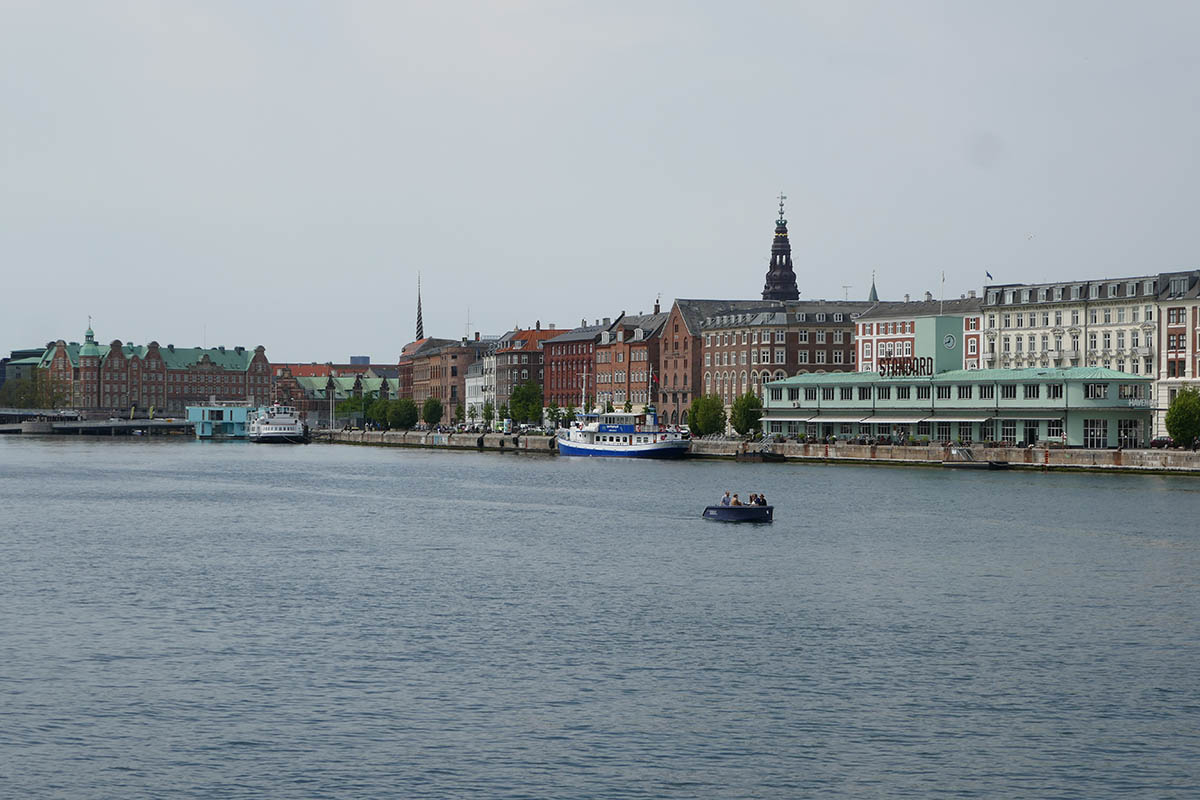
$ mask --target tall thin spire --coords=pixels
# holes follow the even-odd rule
[[[416,340],[418,341],[424,338],[421,297],[420,280],[420,275],[418,272],[418,294],[416,320]]]
[[[784,202],[787,196],[781,193],[779,197],[779,213],[772,246],[770,262],[762,295],[763,300],[776,300],[793,301],[800,298],[792,262],[790,243],[788,238],[787,221],[784,215]]]
[[[875,283],[875,272],[873,269],[872,274],[872,278],[871,287],[868,299],[869,302],[878,302],[879,299]]]

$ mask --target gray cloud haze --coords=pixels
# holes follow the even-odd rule
[[[423,275],[425,332],[454,337],[469,329],[492,333],[539,319],[565,326],[680,296],[755,297],[762,287],[779,190],[785,191],[801,297],[865,296],[874,269],[883,297],[937,290],[943,269],[950,297],[982,285],[986,268],[1001,282],[1128,275],[1196,267],[1200,57],[1194,44],[1200,13],[1195,3],[680,3],[0,2],[0,262],[5,300],[0,326],[0,350],[80,337],[90,314],[101,339],[265,346],[273,360],[340,360],[353,353],[391,362],[414,331],[416,273]]]

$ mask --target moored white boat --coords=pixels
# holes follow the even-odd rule
[[[263,443],[306,443],[310,440],[307,426],[299,417],[293,407],[276,404],[268,407],[262,407],[251,412],[247,421],[247,435],[251,441]]]
[[[625,413],[619,412],[583,415],[569,428],[559,430],[556,443],[560,455],[646,458],[679,458],[688,452],[691,443],[682,434],[659,425],[652,406],[643,413]]]

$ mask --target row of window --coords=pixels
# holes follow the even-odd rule
[[[1064,385],[1060,383],[996,384],[906,385],[843,386],[803,387],[804,399],[808,401],[827,400],[851,401],[855,399],[862,401],[893,399],[893,388],[896,400],[913,400],[913,389],[917,400],[931,400],[935,393],[938,400],[995,399],[998,385],[1000,399],[1017,399],[1019,388],[1021,397],[1026,400],[1041,399],[1056,400],[1064,397]],[[1145,386],[1140,384],[1119,384],[1119,399],[1145,399]],[[1086,383],[1084,389],[1086,399],[1107,399],[1109,388],[1108,383]],[[784,387],[770,387],[768,396],[772,401],[781,402],[784,397]],[[787,401],[794,402],[800,399],[801,387],[787,387]]]
[[[999,316],[1001,328],[1044,327],[1062,327],[1066,318],[1063,310],[1052,311],[1030,312],[1003,313]],[[1125,324],[1128,310],[1129,323],[1137,324],[1141,321],[1152,322],[1154,318],[1153,306],[1146,305],[1144,309],[1120,307],[1091,308],[1088,314],[1090,324]],[[1081,325],[1082,313],[1081,309],[1072,309],[1069,313],[1070,325]],[[989,313],[987,317],[989,329],[995,329],[997,317],[996,313]]]
[[[990,290],[987,295],[988,305],[1039,302],[1049,302],[1084,299],[1085,290],[1083,284],[1076,285],[1018,289]],[[1101,287],[1105,288],[1106,299],[1113,299],[1119,297],[1121,285],[1118,281],[1106,284],[1100,283],[1089,283],[1086,292],[1088,299],[1100,299]],[[1151,278],[1140,281],[1143,296],[1155,295],[1157,282]],[[1125,288],[1124,297],[1128,298],[1138,296],[1139,281],[1129,281],[1124,284]],[[1176,286],[1176,281],[1180,281],[1183,288],[1180,294],[1186,289],[1186,278],[1171,280],[1172,291]]]

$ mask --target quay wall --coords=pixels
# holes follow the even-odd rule
[[[1092,450],[1053,448],[977,447],[972,450],[976,460],[1008,462],[1013,468],[1145,472],[1200,473],[1200,452],[1158,449],[1132,450]],[[319,434],[318,439],[343,444],[551,454],[557,454],[554,437],[534,435],[456,433],[450,434],[413,431],[338,431],[331,434]],[[834,463],[868,463],[940,467],[941,461],[951,459],[950,448],[935,446],[863,445],[843,443],[826,444],[786,442],[769,444],[768,449],[790,461]],[[691,457],[732,459],[745,445],[737,440],[697,440],[691,441]]]
[[[976,446],[972,450],[976,461],[1006,461],[1013,467],[1040,469],[1076,469],[1126,471],[1200,472],[1200,452],[1161,449],[1117,450],[1091,450],[1056,448],[1021,448],[1009,447],[989,448]],[[767,449],[792,461],[874,463],[939,466],[943,460],[951,460],[951,448],[935,446],[864,445],[841,443],[833,444],[788,442],[770,444]],[[694,457],[726,458],[735,456],[744,445],[737,441],[693,440],[690,453]]]
[[[327,439],[336,443],[381,446],[443,448],[461,450],[482,450],[502,452],[509,451],[515,452],[556,453],[554,437],[532,435],[524,436],[494,433],[485,434],[469,433],[437,433],[417,431],[335,431]],[[322,434],[317,437],[326,441],[326,436]]]

